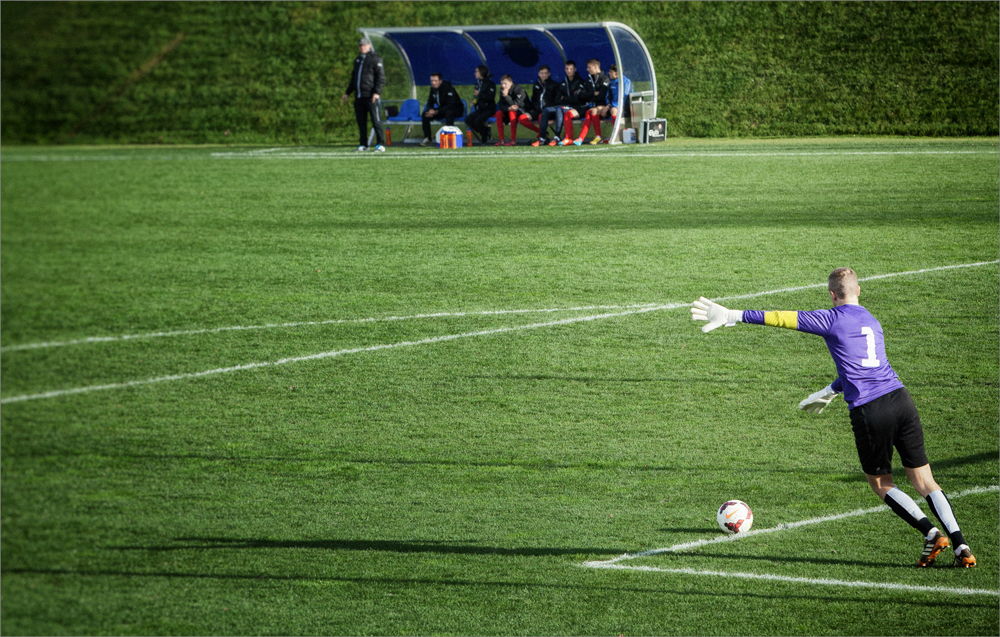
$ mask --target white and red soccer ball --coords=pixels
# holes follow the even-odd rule
[[[749,531],[753,523],[753,514],[750,508],[745,502],[738,500],[731,500],[724,503],[719,509],[717,515],[717,521],[719,526],[724,532],[732,534],[743,533]]]

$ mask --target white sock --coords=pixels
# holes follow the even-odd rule
[[[908,495],[894,486],[886,495],[891,498],[916,520],[919,520],[926,517],[914,500]]]
[[[955,548],[954,552],[956,556],[956,557],[960,555],[963,550],[967,550],[969,549],[968,545],[964,544],[962,544]]]
[[[935,513],[940,517],[940,520],[949,534],[954,533],[960,529],[949,502],[942,491],[938,490],[929,494],[927,498],[931,501],[934,506]]]

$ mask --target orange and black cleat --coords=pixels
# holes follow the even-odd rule
[[[976,567],[977,563],[975,557],[967,547],[957,554],[954,564],[955,567],[964,568],[971,568]]]
[[[948,547],[950,543],[949,539],[938,531],[936,529],[933,536],[925,541],[923,552],[918,562],[917,566],[921,568],[931,566],[941,551]]]

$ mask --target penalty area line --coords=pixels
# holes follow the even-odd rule
[[[656,303],[627,305],[599,305],[562,308],[528,309],[430,313],[401,316],[373,317],[356,319],[339,319],[229,326],[183,330],[164,331],[114,336],[98,336],[62,341],[53,341],[19,344],[0,348],[0,352],[20,351],[32,349],[51,348],[85,344],[147,339],[166,337],[221,333],[231,331],[244,331],[346,324],[354,324],[457,317],[496,316],[510,314],[551,313],[616,309],[629,309],[655,306]]]
[[[363,352],[370,352],[410,346],[424,345],[466,338],[484,336],[584,322],[643,313],[660,310],[675,309],[688,306],[687,302],[643,307],[627,311],[577,317],[555,321],[433,337],[419,340],[324,352],[305,356],[285,358],[279,360],[212,369],[199,372],[177,374],[133,381],[55,390],[34,394],[19,395],[0,399],[0,404],[42,399],[99,391],[126,388],[173,381],[193,379],[202,377],[294,363],[329,358]]]
[[[471,337],[482,336],[589,321],[661,310],[689,307],[691,303],[672,303],[657,305],[642,305],[626,311],[579,317],[550,322],[434,337],[420,340],[333,351],[260,363],[254,363],[190,373],[177,374],[133,381],[55,390],[39,393],[0,398],[0,405],[20,401],[43,399],[75,394],[196,378],[206,376],[338,356],[355,353],[426,344]],[[999,260],[930,268],[866,277],[858,280],[863,281],[955,269],[997,264]],[[744,299],[827,286],[825,282],[816,284],[727,297],[720,297],[714,300]],[[208,328],[205,332],[220,332],[229,329],[245,329],[238,326],[233,328]],[[92,337],[98,340],[122,337]],[[273,327],[291,326],[296,324],[277,324]],[[355,319],[359,322],[379,319]],[[500,314],[510,312],[501,310],[494,313]],[[439,315],[416,315],[429,317]],[[195,330],[190,333],[201,333]]]
[[[756,573],[698,570],[690,568],[668,568],[643,565],[628,565],[620,563],[626,560],[685,550],[715,543],[735,541],[754,536],[788,530],[814,524],[888,511],[888,506],[875,507],[777,525],[776,527],[738,534],[720,536],[710,539],[684,543],[634,554],[626,554],[610,560],[582,562],[579,566],[599,570],[618,570],[717,577],[725,577],[741,579],[777,581],[791,583],[859,588],[868,588],[914,592],[932,592],[968,595],[1000,596],[1000,591],[995,590],[913,585],[881,582],[853,581],[822,578],[808,578]],[[949,494],[949,499],[956,499],[971,495],[999,491],[1000,485],[988,485],[968,489],[954,494]]]
[[[630,309],[656,306],[656,303],[626,305],[596,305],[565,308],[557,308],[428,313],[403,316],[373,317],[356,319],[339,319],[229,326],[154,332],[113,336],[98,336],[62,341],[53,341],[18,344],[0,347],[0,353],[86,344],[99,343],[228,332],[342,324],[399,321],[453,317],[494,316],[509,314],[549,313],[614,309]],[[948,270],[998,264],[1000,260],[961,264],[868,276],[858,280],[862,282]],[[826,282],[801,286],[717,298],[713,301],[749,299],[770,295],[826,287]]]
[[[888,507],[884,505],[802,520],[789,523],[781,523],[774,527],[735,534],[720,535],[709,539],[701,539],[633,554],[627,553],[609,560],[585,562],[581,566],[592,568],[606,568],[624,561],[668,553],[678,552],[712,544],[725,543],[777,532],[790,530],[806,526],[845,519],[890,511]],[[1000,491],[1000,485],[986,485],[972,488],[948,495],[949,499],[957,499],[976,494]]]
[[[760,580],[826,586],[835,586],[855,588],[867,588],[894,591],[944,593],[972,596],[1000,596],[1000,591],[987,589],[977,589],[915,585],[881,582],[856,581],[821,578],[808,578],[746,572],[729,572],[693,569],[689,568],[668,568],[614,564],[606,564],[601,566],[591,566],[591,568],[610,570],[622,570],[700,576],[721,577],[754,580]]]
[[[968,268],[998,264],[1000,260],[978,262],[952,265],[876,275],[859,278],[858,282],[863,282],[903,276],[907,276],[956,269]],[[713,298],[713,301],[735,300],[756,298],[761,296],[791,292],[795,292],[810,289],[828,287],[828,282],[820,283],[761,292]]]

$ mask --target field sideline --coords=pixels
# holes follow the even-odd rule
[[[342,147],[3,147],[1,298],[3,634],[996,634],[1000,628],[998,413],[1000,306],[999,148],[996,139],[841,138],[837,139],[673,140],[647,147],[439,150],[395,147],[383,155],[357,155]],[[822,339],[744,324],[703,335],[685,308],[700,294],[747,310],[826,308],[825,275],[839,265],[852,265],[862,278],[862,301],[883,322],[890,361],[920,408],[931,462],[979,559],[979,569],[914,568],[921,539],[871,496],[857,463],[845,404],[838,400],[816,417],[796,410],[797,401],[831,381],[832,365]],[[754,507],[755,530],[743,537],[719,533],[714,509],[734,497]]]

